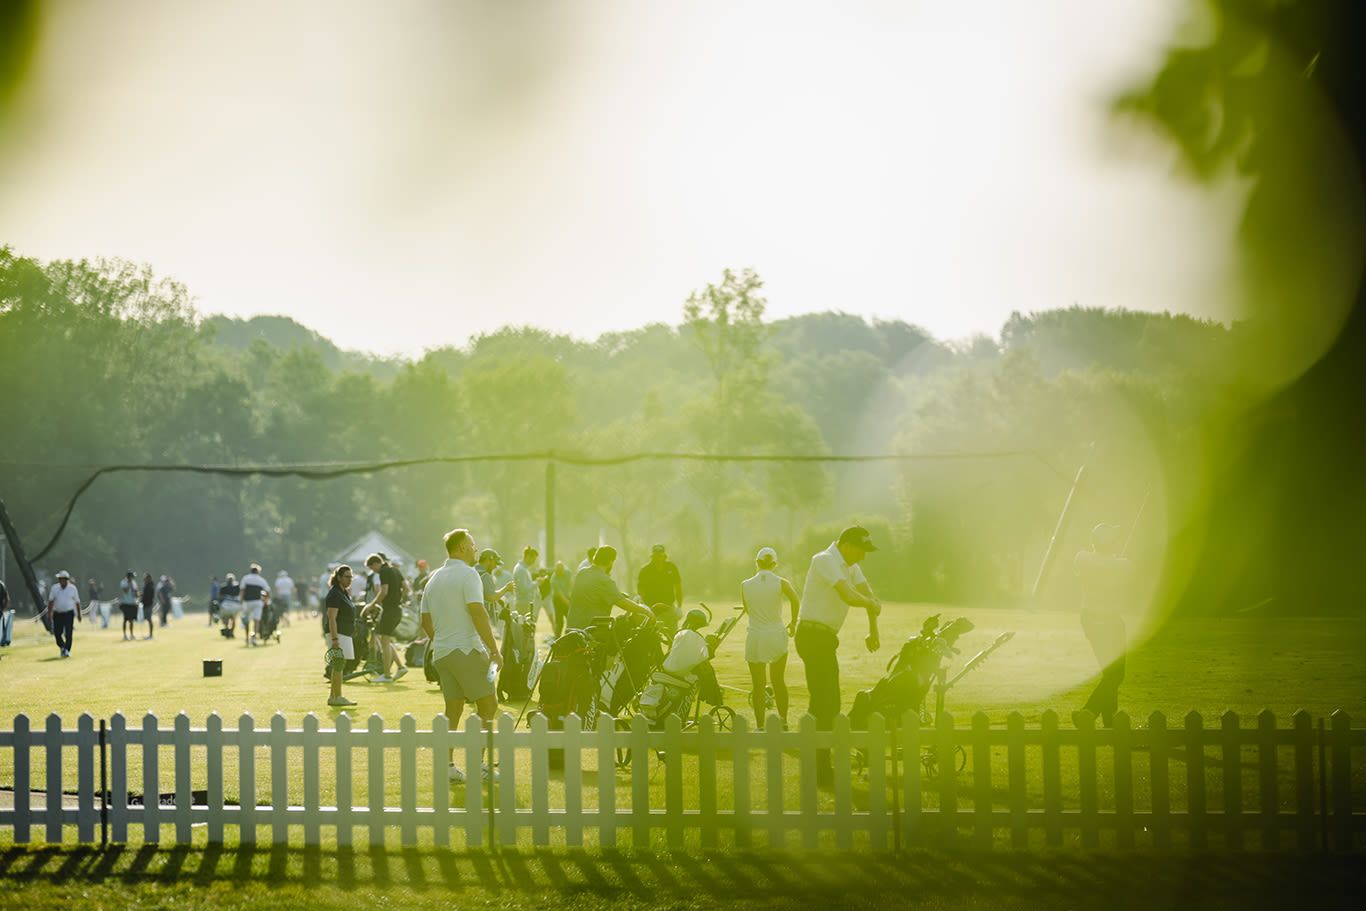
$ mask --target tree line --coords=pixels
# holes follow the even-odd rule
[[[556,472],[557,557],[575,564],[602,533],[635,566],[657,540],[669,545],[691,593],[724,597],[748,574],[757,547],[772,544],[794,576],[840,525],[859,519],[883,545],[867,566],[886,598],[1011,603],[1028,599],[1078,468],[1086,467],[1057,549],[1066,564],[1096,522],[1120,524],[1156,589],[1175,537],[1200,509],[1211,469],[1203,456],[1250,395],[1239,383],[1241,329],[1179,315],[1076,307],[1010,317],[997,336],[945,342],[906,322],[831,311],[770,321],[761,278],[751,271],[728,271],[681,302],[680,320],[581,340],[527,326],[510,327],[409,359],[349,353],[283,316],[238,320],[196,314],[188,290],[142,266],[116,260],[39,262],[3,247],[0,251],[0,394],[8,443],[0,470],[0,493],[31,551],[50,537],[72,492],[93,466],[118,463],[275,464],[548,451],[604,457],[642,452],[779,455],[903,454],[905,460],[870,463],[641,461],[610,467],[561,465]],[[325,481],[126,473],[103,478],[85,495],[44,568],[112,581],[129,568],[175,574],[183,589],[251,562],[311,575],[339,549],[373,527],[417,555],[435,559],[440,533],[462,522],[507,554],[536,541],[545,520],[545,469],[538,461],[425,466]],[[1058,568],[1045,577],[1040,598],[1066,600],[1070,574]]]

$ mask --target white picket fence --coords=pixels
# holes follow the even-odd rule
[[[344,713],[329,730],[311,713],[296,730],[279,714],[263,729],[247,714],[230,728],[215,714],[199,729],[183,713],[167,728],[150,713],[134,728],[116,714],[103,732],[88,714],[71,730],[54,714],[38,729],[20,714],[9,731],[0,731],[0,784],[4,783],[4,760],[12,756],[13,808],[0,810],[0,837],[10,831],[14,843],[205,843],[354,844],[357,828],[370,846],[428,844],[467,847],[545,845],[654,848],[781,847],[888,850],[914,845],[1028,848],[1074,844],[1082,848],[1357,849],[1366,830],[1366,764],[1352,760],[1366,738],[1341,711],[1326,726],[1299,712],[1285,729],[1266,711],[1248,728],[1229,712],[1210,730],[1194,712],[1172,730],[1159,712],[1136,730],[1122,714],[1113,729],[1097,730],[1085,715],[1076,728],[1062,729],[1051,712],[1033,729],[1017,714],[995,727],[980,713],[963,729],[945,715],[936,729],[921,729],[912,714],[893,732],[875,715],[866,731],[853,731],[845,717],[824,733],[806,716],[797,730],[783,730],[775,715],[761,731],[738,719],[734,730],[717,730],[709,717],[687,729],[675,718],[656,731],[641,717],[620,724],[605,716],[588,732],[571,716],[562,731],[549,731],[542,715],[521,729],[506,714],[487,732],[471,717],[463,730],[449,730],[443,715],[423,731],[409,714],[392,730],[376,715],[358,729]],[[452,786],[447,780],[447,750],[472,774],[470,786]],[[831,788],[817,784],[818,750],[830,749],[835,769]],[[497,757],[498,783],[477,781],[484,755]],[[926,750],[965,763],[938,761],[927,775]]]

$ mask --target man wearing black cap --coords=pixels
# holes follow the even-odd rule
[[[652,547],[650,560],[639,570],[637,582],[637,593],[643,603],[652,608],[665,604],[669,609],[663,612],[656,611],[670,635],[677,628],[681,615],[683,599],[681,576],[676,565],[668,559],[667,548],[662,544],[656,544]]]
[[[851,526],[843,531],[837,541],[812,557],[806,578],[794,640],[797,652],[804,664],[810,703],[809,712],[816,720],[818,729],[829,730],[840,708],[839,664],[837,654],[839,633],[851,606],[864,609],[868,612],[869,634],[864,643],[871,652],[880,647],[876,618],[881,610],[881,603],[873,593],[858,564],[867,554],[876,550],[865,527]],[[829,751],[821,751],[818,766],[818,779],[828,782],[831,774]]]

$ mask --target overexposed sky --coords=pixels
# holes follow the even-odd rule
[[[584,337],[679,318],[683,298],[730,267],[754,267],[767,282],[771,317],[829,309],[912,321],[947,339],[997,330],[1010,311],[1081,305],[1180,310],[1223,318],[1232,271],[1237,188],[1211,193],[1175,176],[1174,153],[1153,136],[1108,116],[1108,99],[1152,71],[1188,7],[1182,0],[953,0],[871,3],[554,3],[167,2],[43,4],[40,48],[0,154],[0,242],[39,258],[115,256],[146,263],[188,285],[203,313],[285,313],[350,348],[410,354],[509,324],[534,324]]]

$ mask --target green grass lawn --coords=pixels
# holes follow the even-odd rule
[[[296,728],[308,712],[316,712],[324,729],[332,726],[338,713],[326,707],[317,620],[300,618],[282,632],[283,644],[254,648],[220,638],[201,615],[191,615],[147,641],[122,642],[116,623],[108,629],[79,625],[72,658],[62,660],[39,624],[20,621],[15,643],[0,661],[0,725],[24,711],[38,728],[53,711],[71,726],[82,711],[101,719],[121,710],[135,726],[146,711],[155,712],[166,726],[183,710],[197,727],[215,710],[229,727],[246,711],[263,727],[277,710]],[[1154,709],[1167,713],[1174,728],[1189,709],[1204,713],[1209,727],[1228,708],[1247,716],[1270,707],[1288,727],[1291,712],[1301,708],[1320,716],[1340,707],[1359,719],[1366,718],[1366,671],[1358,658],[1366,644],[1366,623],[1331,619],[1273,621],[1241,620],[1181,620],[1135,646],[1121,700],[1140,725]],[[978,626],[960,641],[965,658],[1007,629],[1017,636],[951,693],[950,707],[962,726],[978,710],[1000,724],[1011,711],[1021,711],[1031,724],[1051,708],[1070,726],[1070,712],[1084,701],[1096,669],[1074,615],[1016,610],[959,610]],[[936,606],[892,605],[883,621],[883,651],[873,655],[864,650],[859,616],[851,617],[841,652],[846,707],[856,689],[872,684],[895,649]],[[346,692],[360,703],[353,715],[359,727],[375,712],[393,729],[407,712],[425,729],[442,706],[439,691],[415,672],[394,684],[351,683]],[[747,689],[742,625],[724,645],[716,663],[723,684]],[[802,666],[794,652],[788,674],[796,719],[807,705]],[[757,809],[766,806],[766,767],[754,761],[750,788]],[[785,806],[799,806],[795,756],[783,768]],[[366,802],[366,755],[354,752],[355,803]],[[597,770],[592,755],[585,755],[585,806],[595,809]],[[238,800],[238,773],[234,751],[224,753],[227,799]],[[1064,750],[1064,806],[1075,807],[1075,764]],[[695,757],[685,759],[685,806],[696,806]],[[322,756],[323,805],[334,797],[331,750]],[[397,765],[386,766],[384,803],[399,804]],[[430,798],[430,757],[422,756],[417,771],[421,804]],[[260,796],[268,800],[269,756],[261,749],[257,757]],[[161,790],[173,790],[172,752],[162,748]],[[1144,759],[1135,757],[1136,807],[1145,805]],[[655,767],[651,777],[651,805],[663,806],[664,777]],[[300,803],[303,764],[289,763],[291,796]],[[0,787],[12,784],[12,754],[0,749]],[[205,787],[202,748],[193,753],[192,787]],[[223,677],[201,677],[204,658],[223,658]],[[614,771],[621,806],[630,798],[630,776]],[[729,800],[730,774],[717,775],[721,807]],[[1110,777],[1102,755],[1099,772],[1103,810]],[[562,785],[558,777],[551,781],[551,806],[562,806]],[[530,788],[519,774],[519,806],[529,806]],[[866,805],[867,784],[855,783],[855,807]],[[75,787],[74,754],[66,762],[66,787]],[[1247,774],[1248,808],[1255,807],[1255,775]],[[140,765],[131,763],[130,787],[141,790]],[[993,773],[1003,782],[1004,754],[993,755]],[[1038,775],[1030,773],[1028,790],[1035,799],[1042,792]],[[1221,789],[1211,779],[1210,807],[1217,810]],[[744,711],[744,694],[730,691],[727,701]],[[1184,788],[1184,777],[1173,769],[1173,789]],[[42,782],[39,754],[35,754],[35,782]],[[834,798],[822,791],[822,808]]]

